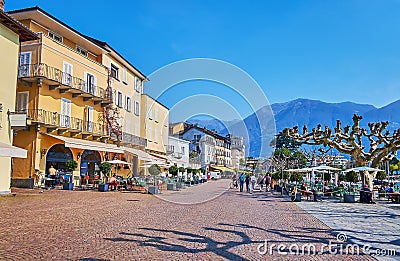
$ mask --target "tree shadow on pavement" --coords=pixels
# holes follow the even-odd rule
[[[213,253],[218,256],[230,260],[248,260],[235,252],[235,247],[253,245],[253,255],[256,256],[257,252],[256,245],[263,244],[267,241],[273,243],[292,243],[296,242],[319,243],[326,243],[329,237],[335,238],[329,228],[325,229],[313,228],[295,228],[295,230],[289,230],[267,229],[254,226],[247,224],[232,224],[220,223],[213,227],[203,227],[202,229],[211,233],[200,233],[187,232],[180,230],[152,228],[139,228],[137,233],[120,232],[120,236],[113,238],[104,238],[112,242],[131,242],[140,246],[147,247],[152,247],[160,251],[187,253],[195,254],[200,253]],[[321,234],[325,234],[322,238],[318,237]],[[207,236],[207,234],[216,236]],[[264,236],[261,239],[260,235]]]

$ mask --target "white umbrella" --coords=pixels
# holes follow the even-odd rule
[[[113,160],[109,161],[105,161],[112,164],[118,164],[131,165],[131,163],[125,161],[117,160]]]
[[[384,170],[369,167],[363,166],[362,167],[358,167],[345,170],[345,172],[356,171],[354,172],[367,171],[382,171]]]
[[[117,160],[113,160],[109,161],[105,161],[112,164],[118,164],[131,165],[131,163],[125,161]],[[116,170],[115,175],[117,175],[118,169],[117,167]]]
[[[316,171],[321,170],[332,170],[332,171],[336,170],[340,170],[342,169],[334,168],[329,166],[323,165],[319,166],[310,168],[313,170],[318,170]]]

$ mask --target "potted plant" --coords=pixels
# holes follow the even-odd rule
[[[73,176],[73,171],[77,168],[78,164],[75,160],[68,160],[65,164],[66,171],[71,173],[71,177]],[[64,180],[63,186],[63,190],[73,190],[74,184],[72,181],[72,178],[68,178],[70,179],[68,180]]]
[[[104,176],[102,180],[101,178],[101,184],[99,184],[98,191],[104,192],[108,191],[110,185],[105,182],[104,181],[105,178],[107,178],[112,168],[112,164],[108,162],[103,162],[99,164],[99,168],[101,172],[102,172]]]
[[[175,166],[171,166],[168,171],[169,171],[169,174],[173,177],[177,176],[178,172],[178,168]],[[176,190],[177,188],[176,182],[175,184],[171,179],[170,182],[167,183],[167,190]]]
[[[149,167],[149,173],[154,176],[154,184],[153,186],[149,185],[148,188],[148,193],[153,194],[158,194],[158,184],[156,182],[156,176],[160,174],[161,172],[161,167],[156,164],[154,164]]]
[[[350,187],[349,186],[348,190],[344,190],[344,197],[343,201],[346,203],[352,203],[356,202],[355,197],[355,191]],[[354,183],[358,182],[358,175],[356,172],[352,171],[346,173],[346,177],[345,178],[347,182]]]
[[[180,189],[184,187],[183,185],[182,178],[184,171],[185,173],[185,168],[183,167],[179,167],[178,170],[179,171],[178,176],[178,180],[176,185],[177,189]]]

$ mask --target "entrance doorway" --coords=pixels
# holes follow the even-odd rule
[[[84,178],[88,179],[89,182],[99,178],[100,176],[99,164],[101,163],[101,157],[99,152],[91,150],[85,150],[82,154],[81,158],[80,173],[81,177]]]

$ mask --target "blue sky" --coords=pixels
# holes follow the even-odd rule
[[[231,63],[245,71],[256,80],[264,91],[270,103],[283,102],[298,98],[317,99],[328,102],[350,101],[371,104],[380,107],[400,98],[400,1],[390,0],[338,0],[292,1],[288,0],[270,1],[176,1],[172,0],[142,1],[95,1],[91,0],[83,1],[50,1],[6,0],[5,11],[35,6],[36,5],[83,33],[107,42],[122,54],[144,73],[148,75],[163,66],[183,59],[198,58],[213,58]],[[174,103],[188,96],[201,93],[217,95],[232,103],[242,115],[252,113],[251,108],[239,97],[221,84],[198,82],[182,84],[159,98],[167,107],[173,107]]]

